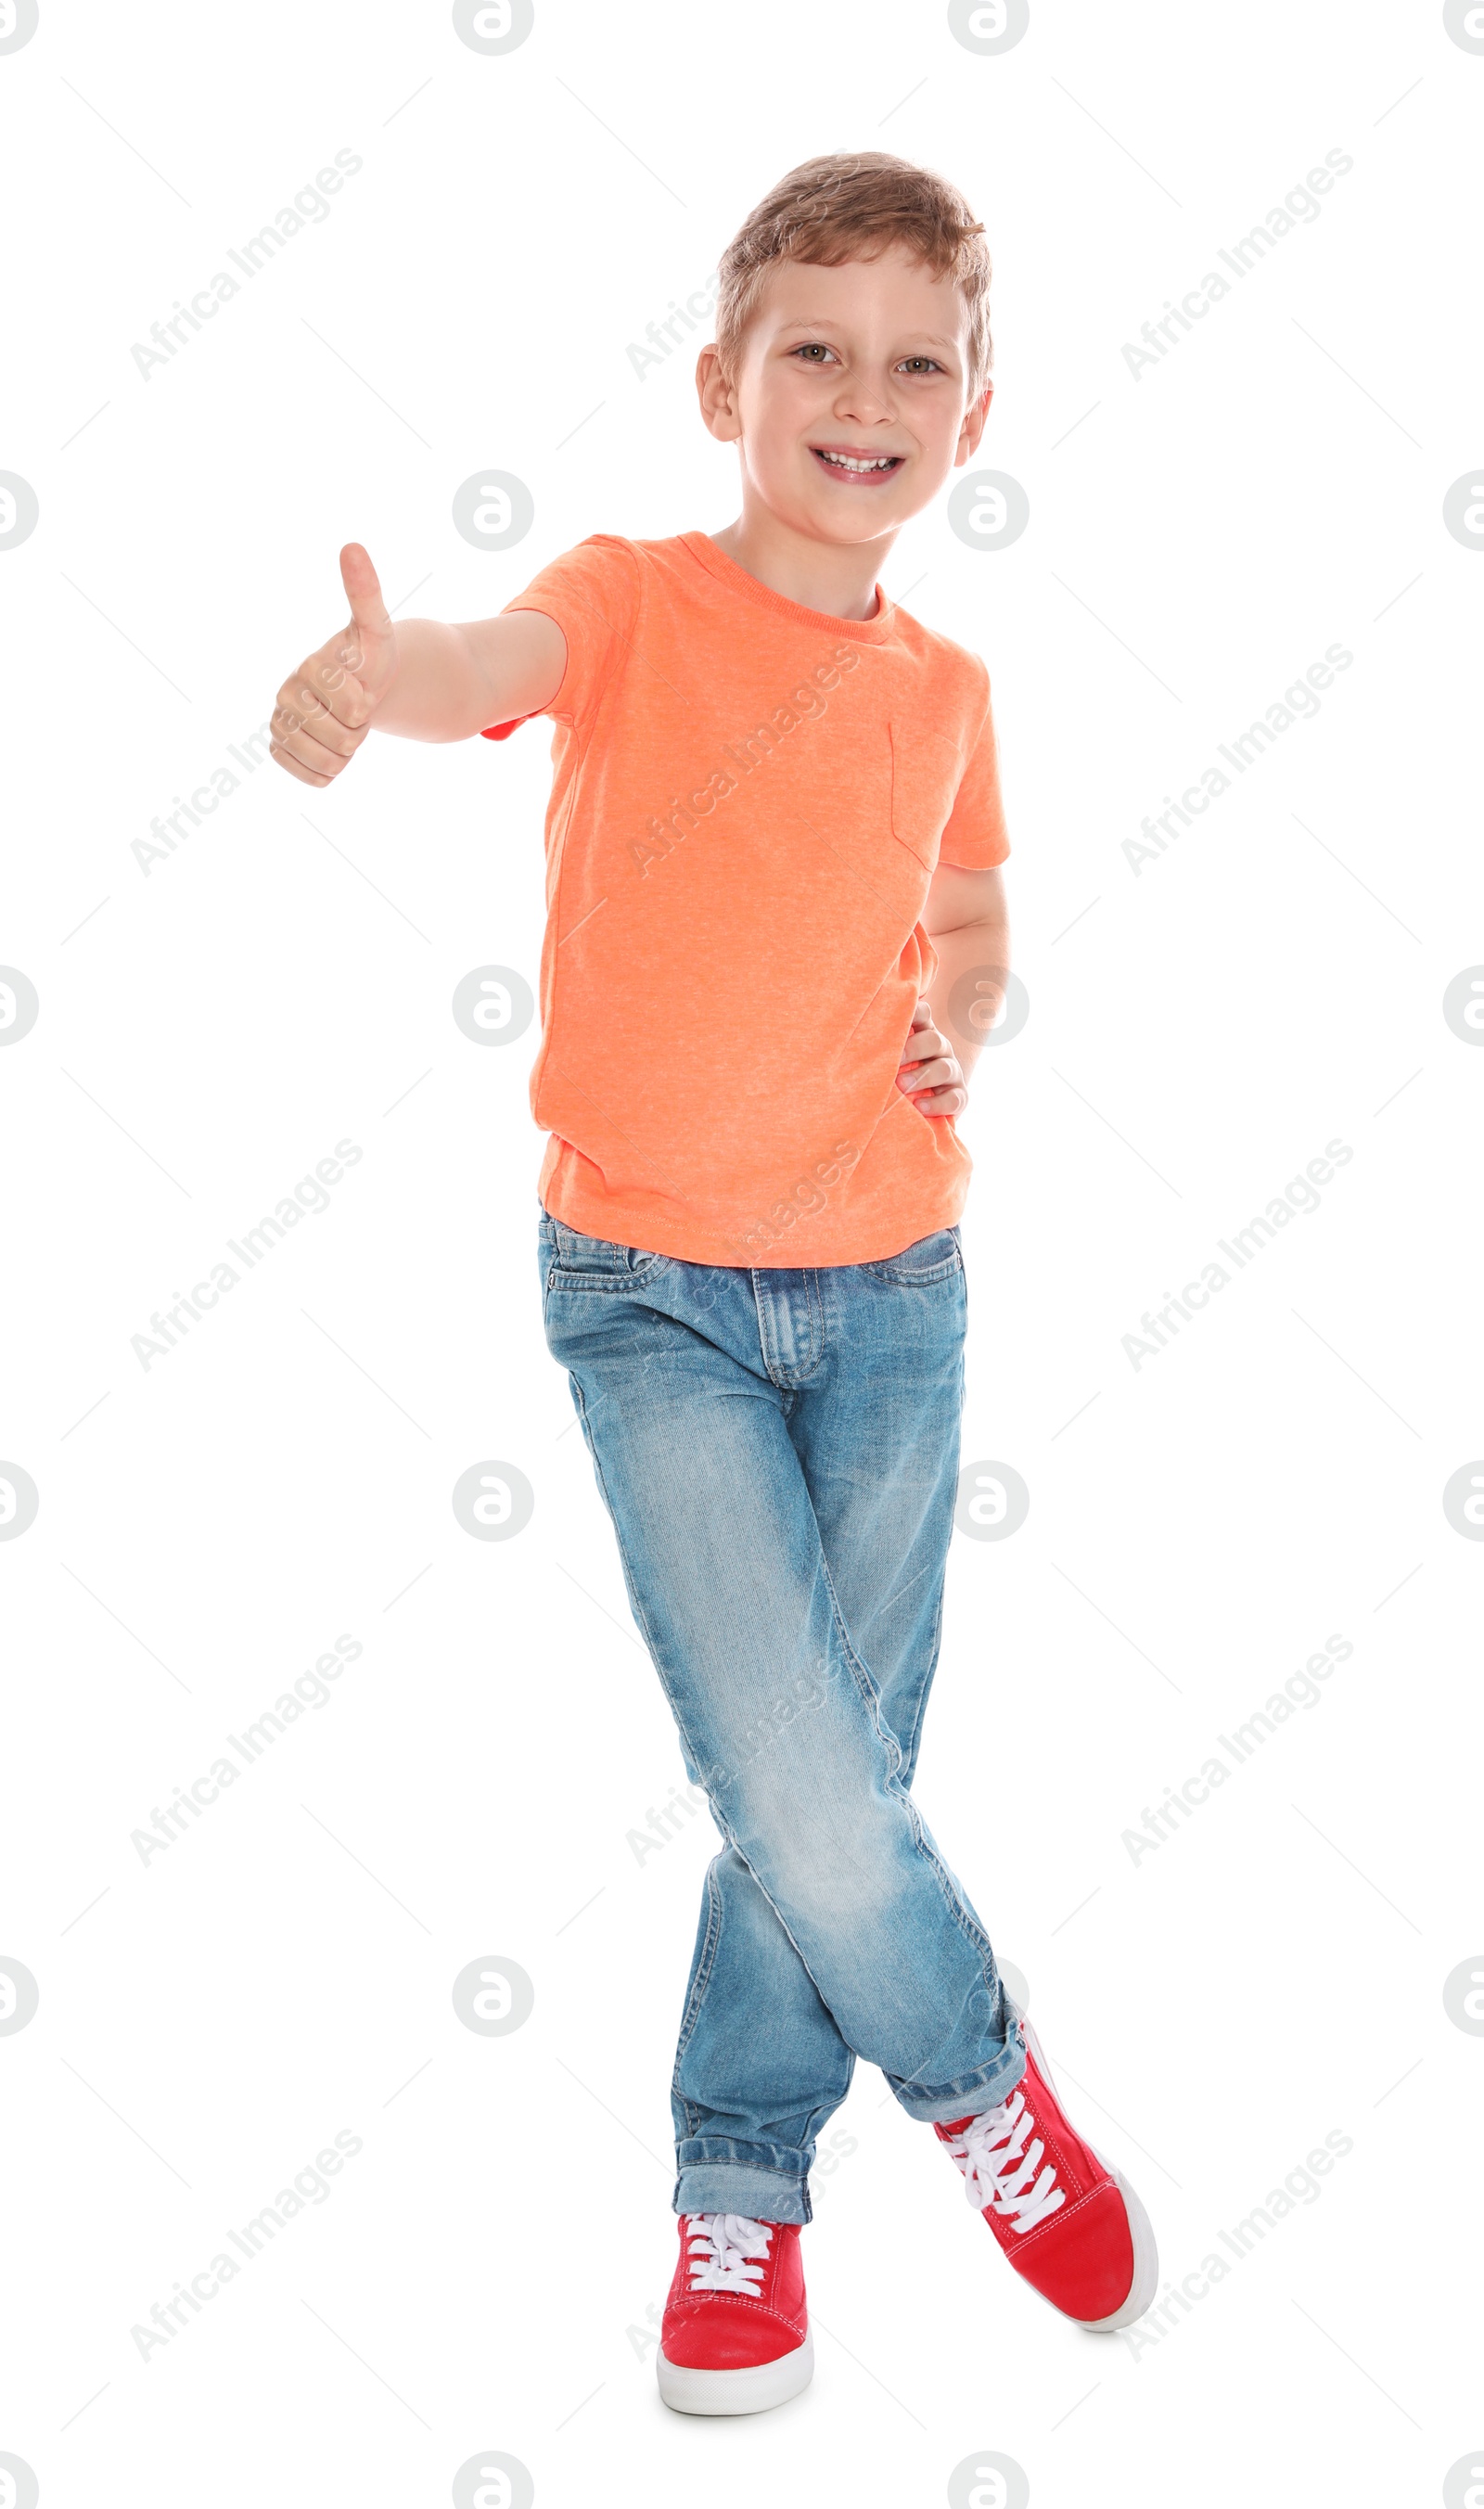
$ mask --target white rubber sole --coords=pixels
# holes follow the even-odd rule
[[[1136,2192],[1119,2171],[1089,2141],[1089,2146],[1113,2179],[1124,2199],[1130,2224],[1133,2253],[1133,2275],[1129,2296],[1116,2311],[1096,2320],[1070,2319],[1087,2331],[1115,2332],[1136,2321],[1148,2310],[1156,2295],[1159,2281],[1158,2250],[1152,2224]],[[1059,2101],[1061,2095],[1035,2031],[1022,2011],[1020,2024],[1038,2070]],[[1070,2314],[1057,2309],[1058,2316]]]
[[[673,2411],[696,2415],[744,2415],[767,2411],[788,2401],[810,2383],[814,2363],[812,2333],[806,2332],[803,2343],[771,2362],[726,2371],[702,2370],[669,2362],[662,2350],[656,2356],[657,2382],[662,2402]]]

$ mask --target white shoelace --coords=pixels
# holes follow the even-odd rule
[[[1057,2184],[1054,2164],[1043,2165],[1044,2146],[1040,2139],[1029,2140],[1035,2122],[1021,2091],[1017,2089],[1009,2100],[978,2116],[946,2147],[963,2175],[968,2201],[978,2212],[990,2208],[1009,2219],[1015,2232],[1025,2233],[1065,2202],[1065,2191]]]
[[[716,2213],[690,2217],[687,2237],[689,2285],[692,2291],[714,2291],[749,2297],[759,2296],[774,2226],[732,2213]]]

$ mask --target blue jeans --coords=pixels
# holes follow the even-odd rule
[[[569,1380],[618,1544],[633,1613],[668,1693],[690,1779],[704,1786],[724,1846],[708,1870],[673,2079],[678,2212],[729,2211],[779,2223],[810,2220],[807,2177],[819,2132],[846,2094],[857,2055],[878,2066],[911,2116],[951,2119],[1007,2098],[1024,2068],[1024,2049],[984,1931],[909,1794],[921,1721],[940,1643],[943,1580],[956,1489],[966,1293],[957,1229],[943,1230],[886,1261],[810,1270],[707,1267],[581,1235],[541,1212],[540,1254],[546,1336]]]

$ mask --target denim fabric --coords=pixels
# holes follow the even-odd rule
[[[807,2178],[818,2134],[846,2093],[857,2055],[880,2068],[904,2108],[917,2119],[951,2119],[1010,2095],[1025,2054],[984,1930],[909,1794],[924,1704],[939,1652],[944,1569],[956,1489],[966,1292],[957,1229],[940,1231],[887,1261],[811,1270],[706,1267],[580,1235],[541,1212],[540,1255],[546,1336],[569,1380],[618,1544],[633,1612],[667,1691],[689,1777],[704,1786],[724,1846],[708,1869],[673,2078],[678,2212],[727,2210],[785,2223],[810,2219]]]

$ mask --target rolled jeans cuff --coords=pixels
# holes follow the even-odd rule
[[[755,2220],[802,2225],[812,2220],[804,2154],[782,2147],[741,2142],[721,2136],[685,2139],[677,2147],[678,2173],[673,2202],[677,2215],[733,2212]]]
[[[994,2064],[980,2069],[946,2085],[926,2085],[890,2081],[890,2086],[907,2114],[921,2121],[944,2122],[982,2113],[1009,2098],[1024,2073],[1027,2059],[1025,2046],[1017,2028]]]

